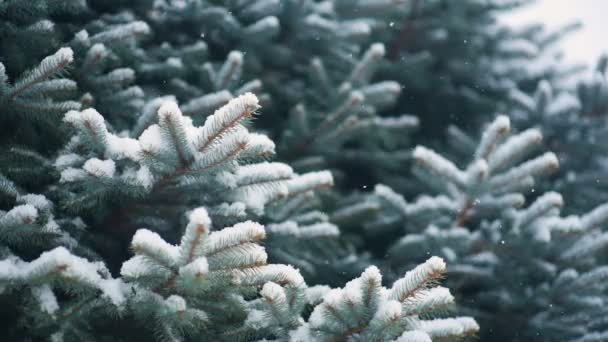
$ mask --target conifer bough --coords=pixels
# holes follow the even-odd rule
[[[591,75],[571,85],[581,67],[564,63],[554,44],[578,24],[549,31],[537,24],[508,27],[496,17],[529,1],[262,0],[258,1],[165,0],[128,2],[113,0],[0,1],[0,321],[5,340],[98,341],[191,341],[447,341],[479,338],[483,340],[598,341],[606,339],[606,236],[608,188],[605,182],[608,128],[607,57],[601,57]],[[261,106],[265,114],[251,124]],[[449,144],[442,144],[444,127]],[[454,313],[447,310],[457,298]]]

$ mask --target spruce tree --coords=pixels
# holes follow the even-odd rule
[[[565,64],[554,44],[579,26],[575,23],[551,32],[536,23],[514,28],[503,25],[497,16],[531,2],[526,0],[324,0],[33,0],[0,0],[0,319],[6,341],[455,341],[475,339],[502,341],[606,341],[608,216],[607,119],[608,102],[607,57],[601,57],[590,76],[582,76],[580,66]]]

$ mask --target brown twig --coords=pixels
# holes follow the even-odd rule
[[[457,218],[456,219],[454,225],[458,227],[463,227],[466,223],[470,216],[470,211],[471,211],[473,207],[473,203],[474,202],[469,199],[468,199],[463,207],[460,211]]]
[[[412,0],[411,10],[409,15],[405,17],[403,22],[402,29],[398,37],[392,45],[389,51],[388,57],[394,60],[397,56],[399,52],[406,46],[413,36],[414,30],[414,22],[419,12],[420,5],[418,0]]]

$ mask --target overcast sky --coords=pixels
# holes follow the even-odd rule
[[[583,62],[588,65],[594,65],[599,55],[604,52],[608,52],[608,0],[537,0],[537,3],[520,10],[514,11],[503,19],[512,25],[516,25],[524,23],[542,21],[547,27],[552,28],[577,20],[583,23],[583,27],[579,32],[572,34],[565,38],[562,44],[567,60],[572,61]]]

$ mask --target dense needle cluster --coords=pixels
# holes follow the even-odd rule
[[[551,32],[536,23],[515,28],[503,25],[496,16],[529,2],[524,0],[409,1],[401,0],[133,0],[0,0],[0,326],[7,341],[397,341],[401,342],[481,340],[600,341],[608,339],[607,304],[608,192],[608,58],[602,57],[589,77],[579,77],[580,66],[565,64],[553,44],[579,26],[575,23]]]

